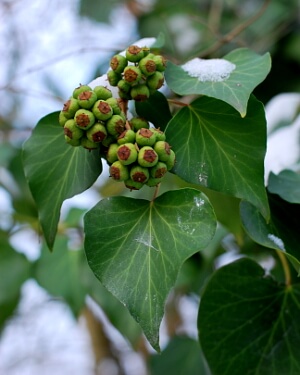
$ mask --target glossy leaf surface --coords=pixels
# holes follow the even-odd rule
[[[180,268],[186,259],[206,246],[214,235],[216,224],[214,213],[210,204],[205,195],[194,189],[182,189],[165,193],[153,201],[123,197],[115,197],[102,200],[85,215],[84,223],[85,233],[85,249],[89,265],[102,284],[126,306],[132,315],[140,325],[149,341],[155,349],[159,350],[159,328],[164,312],[164,304],[168,294],[175,283]]]

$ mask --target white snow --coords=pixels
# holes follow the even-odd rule
[[[278,237],[273,234],[268,234],[268,238],[281,250],[285,251],[285,247],[283,241]]]
[[[183,70],[187,72],[191,77],[199,78],[199,81],[206,82],[220,82],[225,80],[229,78],[230,74],[236,69],[236,65],[224,59],[207,59],[194,58],[181,66]]]

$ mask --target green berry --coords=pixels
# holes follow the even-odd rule
[[[156,70],[161,72],[165,71],[167,63],[167,61],[164,57],[160,55],[156,55],[153,59],[156,65]]]
[[[95,92],[93,91],[82,91],[78,96],[77,100],[80,107],[85,109],[89,109],[93,106],[97,99],[97,96]]]
[[[146,185],[150,187],[154,187],[158,185],[160,182],[161,184],[162,178],[156,178],[150,177],[148,181],[147,180]]]
[[[127,93],[129,93],[131,89],[131,84],[126,81],[123,79],[122,79],[118,82],[117,87],[118,87],[120,91]]]
[[[65,139],[66,143],[67,143],[72,146],[77,147],[81,145],[81,139],[73,139],[69,137],[66,135],[65,134]]]
[[[154,60],[154,59],[148,57],[148,56],[146,57],[145,57],[139,61],[139,67],[143,75],[148,76],[149,76],[155,73],[156,69],[156,64]]]
[[[148,130],[150,126],[148,121],[144,118],[140,117],[133,117],[129,122],[130,125],[133,130],[137,132],[138,130],[142,128],[147,128]]]
[[[58,120],[59,124],[63,127],[68,120],[67,116],[66,118],[63,111],[62,110],[59,114],[59,116]]]
[[[108,151],[107,149],[106,159],[109,164],[111,164],[118,160],[117,152],[119,145],[116,143],[111,143],[109,146]]]
[[[142,74],[139,68],[135,66],[127,66],[124,70],[124,72],[123,79],[127,82],[132,85],[138,83],[141,78],[142,78]]]
[[[90,151],[97,149],[99,146],[99,144],[92,141],[85,137],[84,137],[82,138],[81,139],[81,146]]]
[[[89,140],[96,143],[102,142],[107,136],[107,131],[104,125],[100,123],[95,123],[91,128],[87,130],[86,135]]]
[[[80,139],[84,134],[84,131],[77,126],[75,121],[74,119],[70,119],[65,123],[64,128],[64,135],[71,139],[76,140]]]
[[[77,99],[71,98],[69,100],[65,102],[63,107],[62,112],[65,117],[69,119],[73,117],[78,109],[80,108]]]
[[[133,86],[130,92],[131,98],[136,101],[140,102],[144,102],[145,101],[150,97],[150,93],[149,89],[146,84],[140,84]]]
[[[136,133],[136,141],[139,146],[147,146],[145,145],[151,146],[155,144],[156,140],[156,134],[149,129],[145,128],[140,128]]]
[[[121,55],[117,54],[118,55],[113,56],[110,61],[110,65],[111,69],[117,73],[122,73],[124,69],[128,64],[127,58]]]
[[[127,144],[121,145],[119,146],[117,152],[118,160],[124,165],[128,165],[133,163],[136,161],[138,154],[138,153],[134,144],[130,143],[125,143]]]
[[[109,134],[113,136],[118,137],[125,129],[125,122],[122,116],[120,115],[113,115],[106,123],[106,127]]]
[[[117,86],[117,83],[122,79],[122,75],[119,73],[117,73],[113,70],[109,70],[107,74],[107,76],[108,82],[109,82],[111,86]]]
[[[97,100],[106,100],[110,98],[112,98],[112,94],[111,90],[110,90],[106,87],[101,85],[94,87],[94,91],[97,97]]]
[[[118,100],[115,98],[111,97],[111,98],[106,99],[106,102],[109,104],[113,111],[113,114],[118,114],[118,116],[121,112],[121,108],[120,108]]]
[[[127,143],[134,143],[135,141],[136,135],[134,131],[130,129],[127,129],[121,133],[117,139],[117,143],[120,145]]]
[[[159,141],[154,145],[154,149],[158,155],[160,161],[166,161],[168,160],[171,153],[171,148],[169,144],[165,141]]]
[[[160,160],[155,166],[150,169],[150,174],[152,178],[162,178],[167,172],[167,166],[164,162],[160,162]]]
[[[76,98],[80,95],[79,94],[85,91],[89,91],[89,90],[91,91],[92,90],[90,86],[86,85],[80,85],[80,86],[74,89],[73,94],[73,98],[78,99]]]
[[[143,183],[134,181],[131,179],[129,179],[124,182],[124,183],[127,188],[131,190],[140,190],[144,185]]]
[[[150,176],[149,175],[149,169],[138,165],[134,166],[133,166],[130,171],[130,177],[132,181],[143,183],[147,182]]]
[[[114,136],[108,134],[104,140],[102,141],[102,145],[105,147],[109,147],[111,144],[115,142],[115,137],[112,137]]]
[[[155,128],[150,128],[150,129],[154,134],[155,132],[156,137],[156,141],[164,141],[166,140],[166,136],[164,132],[159,129]]]
[[[98,120],[105,121],[111,118],[113,114],[113,111],[109,104],[104,100],[97,100],[94,105],[92,110],[95,116]]]
[[[119,90],[118,93],[120,99],[125,100],[127,101],[132,99],[130,93],[127,93],[124,91]]]
[[[149,89],[156,90],[157,90],[163,86],[164,82],[164,76],[162,72],[158,71],[157,70],[154,74],[148,77],[147,78],[146,83],[149,88]]]
[[[88,129],[95,123],[95,118],[94,114],[90,111],[85,109],[80,109],[75,113],[75,117],[74,118],[77,126],[81,129],[87,130]]]
[[[157,164],[158,160],[158,156],[154,149],[152,147],[148,146],[144,146],[139,150],[138,157],[138,162],[140,166],[145,167],[152,167]]]
[[[115,161],[110,167],[109,169],[110,175],[114,180],[119,181],[124,181],[129,179],[129,170],[127,166],[122,164],[120,161]]]
[[[135,45],[132,45],[127,48],[125,53],[126,57],[127,60],[131,62],[137,62],[141,60],[144,56],[144,49],[139,47]]]
[[[170,152],[169,159],[165,161],[167,168],[168,172],[169,171],[174,167],[176,160],[175,152],[171,149]]]

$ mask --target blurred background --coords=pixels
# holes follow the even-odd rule
[[[10,375],[61,374],[124,374],[136,375],[171,373],[198,374],[209,374],[197,343],[196,319],[201,288],[212,269],[226,262],[226,257],[236,253],[237,243],[229,228],[221,225],[210,248],[190,259],[183,267],[177,284],[169,298],[161,331],[161,345],[164,350],[162,356],[157,356],[145,340],[139,328],[122,305],[101,287],[87,266],[83,250],[82,216],[104,196],[124,193],[121,188],[112,186],[106,176],[101,176],[94,187],[79,196],[64,202],[58,236],[53,254],[47,250],[40,232],[36,209],[24,177],[21,159],[22,145],[39,119],[54,111],[59,111],[75,87],[89,82],[107,72],[110,57],[141,38],[163,35],[166,41],[160,52],[173,62],[181,64],[196,56],[204,58],[221,57],[235,48],[247,47],[260,54],[270,51],[272,58],[272,70],[266,80],[255,89],[255,95],[266,105],[269,137],[266,170],[276,172],[288,167],[299,170],[300,49],[300,12],[298,0],[187,0],[183,1],[169,0],[68,0],[62,1],[20,0],[0,0],[0,108],[0,374]],[[173,175],[167,183],[181,185]],[[291,148],[289,143],[292,138],[295,145]]]

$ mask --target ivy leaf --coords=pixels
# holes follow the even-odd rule
[[[266,123],[263,105],[252,96],[249,101],[247,117],[241,118],[232,107],[222,101],[213,98],[203,97],[197,99],[188,106],[181,109],[170,121],[166,130],[166,136],[176,155],[176,162],[173,172],[188,182],[204,186],[211,189],[243,199],[250,202],[260,209],[264,217],[269,218],[268,202],[264,184],[264,158],[266,150]]]
[[[243,225],[249,236],[256,242],[266,247],[278,250],[283,251],[299,275],[300,277],[300,253],[299,248],[300,238],[299,227],[300,205],[287,202],[276,195],[269,194],[269,201],[271,212],[271,220],[267,223],[258,211],[257,208],[247,202],[241,202],[240,209],[241,217]]]
[[[277,194],[282,198],[291,203],[300,203],[300,174],[297,173],[291,170],[283,170],[276,176],[272,171],[269,176],[268,186],[268,190],[272,193]]]
[[[164,304],[170,290],[174,285],[181,266],[185,260],[208,244],[215,232],[216,222],[213,210],[208,200],[204,194],[194,189],[182,189],[167,192],[152,201],[122,197],[114,197],[102,200],[86,214],[84,219],[85,239],[85,249],[89,265],[96,276],[107,289],[126,306],[131,314],[140,325],[149,341],[155,349],[159,351],[159,328],[164,312]]]
[[[250,50],[245,48],[241,48],[235,50],[224,56],[224,60],[235,65],[235,69],[232,71],[227,79],[216,80],[220,72],[218,63],[223,61],[219,59],[214,59],[214,65],[212,61],[208,73],[216,75],[216,79],[202,81],[197,77],[192,77],[181,67],[169,62],[165,74],[166,82],[171,90],[180,95],[204,95],[222,100],[229,104],[239,112],[243,118],[246,114],[248,100],[255,87],[265,79],[271,68],[271,60],[269,52],[261,56]]]
[[[151,95],[147,101],[143,102],[135,102],[136,111],[139,116],[144,117],[149,121],[153,123],[155,127],[159,128],[164,131],[168,123],[172,117],[167,99],[161,92],[157,91]]]
[[[33,131],[31,136],[25,143],[23,149],[23,161],[25,174],[28,181],[31,192],[37,206],[39,214],[39,218],[46,241],[49,249],[53,248],[59,220],[61,206],[64,200],[82,192],[89,188],[95,181],[102,171],[102,164],[98,151],[90,152],[81,147],[74,147],[70,146],[65,142],[62,129],[58,122],[58,117],[59,111],[48,115],[41,119]]]
[[[252,260],[244,258],[223,267],[216,271],[208,283],[201,299],[198,321],[199,337],[204,354],[214,375],[239,375],[243,373],[251,375],[262,375],[269,374],[276,375],[300,373],[300,319],[299,315],[300,295],[300,288],[299,284],[287,287],[266,276],[262,267]]]

